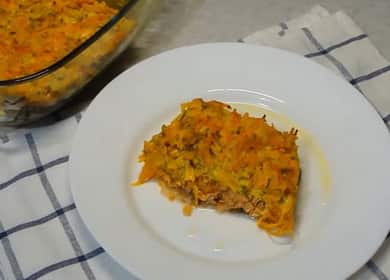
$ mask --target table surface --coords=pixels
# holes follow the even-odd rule
[[[307,12],[313,6],[320,5],[332,12],[343,10],[367,33],[373,42],[386,58],[390,60],[390,0],[295,0],[291,1],[281,0],[162,0],[162,7],[155,17],[155,21],[150,24],[147,30],[152,28],[154,38],[139,38],[141,50],[140,57],[144,58],[156,53],[179,46],[206,42],[227,41],[234,41],[253,32],[295,17]],[[148,37],[147,31],[143,37]]]
[[[390,61],[390,0],[295,0],[291,1],[285,0],[155,0],[159,4],[151,20],[129,48],[120,55],[112,64],[85,87],[82,93],[62,110],[65,117],[79,108],[78,104],[87,104],[104,86],[116,76],[132,65],[150,56],[176,47],[207,42],[235,41],[254,32],[293,18],[308,12],[314,5],[321,5],[332,13],[342,9],[360,26],[363,31],[368,34],[373,43],[386,58]]]

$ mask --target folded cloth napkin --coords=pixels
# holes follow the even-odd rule
[[[49,127],[17,130],[0,136],[0,280],[9,279],[136,279],[111,259],[93,238],[81,221],[71,195],[67,178],[67,166],[72,139],[78,126],[79,114]],[[348,16],[340,12],[331,15],[322,7],[315,7],[306,15],[253,34],[241,40],[248,43],[267,45],[289,50],[301,54],[326,66],[346,79],[368,98],[382,116],[385,122],[389,121],[390,97],[387,93],[390,86],[390,65],[378,52],[366,36]],[[388,239],[375,256],[359,271],[350,279],[388,279],[386,275],[390,275],[390,249]]]

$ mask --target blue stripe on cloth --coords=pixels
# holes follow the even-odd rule
[[[56,159],[45,164],[29,170],[22,172],[18,174],[14,177],[3,183],[0,183],[0,190],[1,190],[11,185],[19,180],[29,176],[37,174],[57,165],[67,162],[70,158],[68,156],[64,156]]]
[[[339,61],[329,54],[327,53],[323,54],[334,64],[339,71],[344,77],[346,79],[349,81],[352,80],[353,77],[352,76],[346,68]],[[320,51],[324,51],[324,49],[323,47],[308,28],[305,27],[301,29],[311,43]]]
[[[374,273],[376,277],[380,280],[388,280],[388,278],[379,268],[371,259],[370,261],[368,261],[366,265],[369,270],[373,273]]]
[[[353,78],[352,76],[346,67],[338,60],[330,54],[325,52],[324,56],[334,65],[347,81],[351,81]],[[310,42],[320,51],[324,51],[323,47],[320,43],[314,36],[313,33],[307,28],[305,27],[301,29]],[[354,85],[356,89],[358,89],[362,94],[362,90],[359,87],[358,85]]]
[[[60,221],[68,239],[77,257],[83,255],[81,247],[71,226],[66,216],[67,215],[60,215],[59,218]],[[41,183],[55,211],[62,208],[45,172],[43,171],[38,173]],[[37,167],[42,166],[42,165],[38,150],[32,134],[28,132],[25,136],[26,141],[30,150],[30,152],[36,166]],[[87,262],[80,262],[82,269],[89,280],[96,279],[92,271]]]
[[[90,259],[101,254],[102,253],[104,253],[104,249],[100,247],[84,255],[78,257],[72,258],[62,261],[55,263],[44,268],[25,278],[25,280],[34,280],[39,278],[49,273],[62,268],[75,264],[79,263],[83,263],[89,259]]]
[[[0,134],[0,139],[2,142],[4,144],[8,142],[9,142],[9,136],[8,138],[7,134]]]
[[[381,75],[389,71],[390,71],[390,65],[387,66],[379,69],[378,69],[368,74],[360,76],[356,78],[350,80],[350,82],[352,85],[356,85],[361,82],[366,81]]]
[[[47,222],[67,212],[76,208],[75,204],[73,203],[63,208],[51,213],[50,214],[38,219],[33,220],[25,223],[20,224],[7,230],[0,232],[0,240],[16,232],[42,224]]]
[[[335,49],[342,47],[351,43],[357,41],[361,40],[365,38],[368,38],[367,34],[360,34],[360,35],[353,37],[350,38],[346,40],[336,44],[314,53],[306,54],[305,57],[310,58],[322,55],[324,55],[334,50]]]
[[[384,118],[383,116],[383,120],[386,124],[387,123],[390,121],[390,114],[386,115]]]
[[[23,279],[23,274],[11,244],[8,238],[6,237],[0,240],[4,249],[5,254],[7,257],[8,261],[10,264],[12,271],[14,275],[15,279]],[[3,224],[0,221],[0,231],[3,232],[4,230]]]
[[[1,261],[0,263],[0,279],[2,280],[6,280],[1,268]]]

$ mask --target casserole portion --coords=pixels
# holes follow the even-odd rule
[[[144,163],[136,185],[142,184],[150,180],[155,179],[161,187],[162,193],[172,200],[178,200],[185,203],[183,213],[190,216],[192,206],[203,206],[215,208],[219,211],[238,211],[243,212],[256,220],[259,227],[272,235],[279,236],[290,235],[294,232],[296,206],[300,169],[296,142],[298,130],[292,129],[288,132],[281,132],[266,122],[265,116],[255,117],[239,113],[228,105],[217,101],[205,101],[201,99],[195,99],[190,102],[182,104],[180,114],[168,125],[163,125],[160,132],[144,143],[144,148],[139,160]]]

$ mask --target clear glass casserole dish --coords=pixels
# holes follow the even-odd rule
[[[12,58],[7,51],[7,47],[13,51],[18,45],[16,41],[14,45],[9,39],[10,36],[17,36],[17,32],[7,30],[6,22],[0,22],[0,28],[5,28],[6,34],[0,34],[0,40],[6,38],[6,43],[0,44],[0,57],[5,58],[0,60],[0,126],[16,126],[26,124],[39,119],[58,109],[69,100],[128,46],[135,36],[148,20],[151,11],[156,2],[155,0],[104,0],[103,2],[95,0],[79,0],[68,3],[81,3],[97,7],[95,14],[91,16],[90,12],[92,8],[78,11],[77,6],[73,8],[71,16],[66,15],[60,22],[76,19],[72,26],[77,26],[76,31],[69,30],[61,34],[54,34],[56,38],[50,40],[54,44],[38,46],[47,50],[33,58],[33,53],[25,53],[21,56]],[[27,74],[12,76],[25,65],[31,66],[30,61],[34,61],[35,65],[45,65],[41,62],[57,50],[63,48],[67,38],[73,36],[72,32],[87,32],[84,26],[91,22],[90,18],[103,20],[108,13],[109,17],[83,40],[77,37],[80,43],[62,56],[44,67],[36,69]],[[51,23],[44,25],[47,16],[32,4],[27,10],[30,15],[27,21],[23,15],[21,22],[27,22],[29,27],[33,24],[43,25],[32,30],[40,29],[39,34],[50,36],[50,32],[43,28],[52,28]],[[10,7],[17,11],[22,5],[23,1],[16,1],[10,4],[19,6]],[[6,7],[0,7],[0,17],[9,11]],[[60,1],[52,0],[46,2],[52,5],[61,5]],[[64,13],[68,12],[66,6],[61,8]],[[52,14],[56,19],[62,14]],[[87,30],[91,31],[94,25]],[[35,42],[38,40],[26,39]],[[16,26],[21,24],[16,21]],[[48,38],[42,38],[43,42]],[[31,49],[29,45],[27,49]]]

